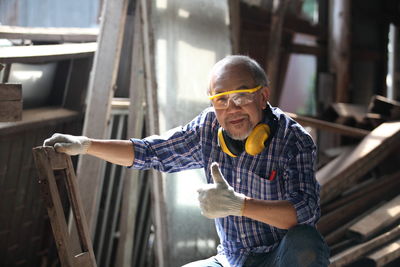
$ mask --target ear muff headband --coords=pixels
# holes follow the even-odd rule
[[[232,157],[237,157],[236,155],[232,153],[228,147],[224,137],[223,129],[221,126],[218,130],[218,141],[221,148],[223,152],[227,154]]]
[[[253,156],[257,155],[263,151],[265,147],[265,143],[269,137],[271,132],[270,126],[264,123],[263,123],[257,125],[250,134],[245,143],[245,151],[249,154]]]

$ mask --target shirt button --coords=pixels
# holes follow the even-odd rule
[[[237,182],[240,183],[241,181],[241,179],[237,179]]]
[[[241,238],[245,238],[247,236],[245,234],[241,234]]]

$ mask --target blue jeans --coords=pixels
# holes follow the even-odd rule
[[[288,267],[310,267],[329,266],[329,249],[322,237],[314,227],[307,225],[297,225],[289,230],[275,250],[267,253],[251,253],[245,262],[244,267]],[[183,266],[185,267],[223,267],[214,256],[209,259],[193,262]]]

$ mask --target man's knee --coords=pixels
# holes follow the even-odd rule
[[[284,249],[285,253],[288,257],[290,254],[293,261],[303,264],[299,266],[314,266],[314,262],[327,262],[329,257],[329,250],[324,240],[315,227],[307,225],[298,225],[288,230],[282,242]],[[326,266],[327,264],[320,265],[315,266]]]
[[[303,245],[311,243],[312,244],[325,244],[325,243],[322,237],[316,229],[315,227],[308,225],[296,225],[288,230],[287,234],[285,235],[285,239],[287,239],[291,241],[292,242],[296,243],[300,242]]]

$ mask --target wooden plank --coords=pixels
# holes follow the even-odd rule
[[[44,28],[38,27],[29,27],[7,26],[0,26],[0,39],[20,39],[36,41],[67,42],[96,42],[99,30],[96,28],[64,28],[48,27]]]
[[[364,138],[352,153],[339,157],[319,170],[316,175],[317,179],[321,186],[321,203],[325,203],[337,196],[347,188],[351,186],[355,183],[365,174],[374,167],[388,155],[398,147],[400,143],[400,122],[391,122],[382,124],[376,128]]]
[[[400,219],[400,194],[398,196],[366,216],[354,224],[349,228],[349,233],[356,236],[361,240],[365,240],[374,235],[386,227],[389,226],[395,222]]]
[[[340,206],[331,212],[323,214],[317,225],[320,232],[325,235],[333,231],[342,225],[346,223],[355,217],[361,214],[366,210],[382,201],[386,198],[390,198],[395,196],[399,193],[397,188],[400,186],[400,173],[396,173],[386,179],[385,183],[378,185],[370,191],[366,191],[365,194],[361,194],[358,198],[352,199],[350,198],[348,202]]]
[[[3,101],[21,101],[22,99],[22,85],[20,84],[1,84],[0,82],[0,102]]]
[[[371,240],[361,244],[352,247],[330,258],[330,263],[331,261],[330,267],[339,267],[353,262],[357,260],[370,251],[383,245],[386,243],[398,238],[400,235],[400,225],[387,232]]]
[[[93,55],[97,48],[97,43],[93,42],[91,43],[69,44],[41,45],[27,46],[22,46],[0,47],[0,63],[38,63],[68,59],[77,58],[89,57]]]
[[[388,196],[384,193],[391,191],[392,187],[398,183],[400,187],[400,173],[394,173],[394,174],[378,178],[372,178],[367,181],[363,184],[362,184],[357,188],[353,187],[351,192],[344,192],[343,196],[338,199],[331,202],[327,204],[321,206],[321,210],[322,214],[326,214],[339,208],[347,204],[357,200],[359,198],[365,196],[371,196],[375,194],[374,191],[381,191],[383,195]],[[345,152],[347,153],[351,151]]]
[[[151,9],[152,11],[151,0],[141,0],[140,4],[142,28],[143,52],[145,75],[147,107],[147,113],[146,124],[148,127],[147,134],[159,134],[159,114],[157,100],[157,89],[155,65],[155,61],[154,57],[155,53],[153,28],[151,22]],[[165,196],[162,176],[160,172],[153,170],[151,171],[152,181],[152,199],[156,241],[155,243],[156,251],[156,265],[162,267],[167,266],[168,244],[167,210],[164,195]]]
[[[133,47],[131,61],[131,71],[130,76],[133,77],[130,81],[129,92],[129,100],[126,104],[129,108],[127,136],[135,138],[141,138],[143,132],[145,111],[146,107],[145,103],[145,86],[143,48],[143,43],[141,31],[140,14],[140,1],[137,1],[135,10],[134,23]],[[122,201],[120,221],[120,236],[118,244],[116,261],[115,266],[120,267],[132,265],[132,260],[136,237],[135,235],[136,223],[138,215],[138,209],[140,192],[140,188],[139,184],[140,174],[138,170],[132,170],[125,173],[124,186]],[[113,106],[123,105],[113,100]],[[133,106],[129,103],[135,103]]]
[[[38,128],[42,126],[58,124],[64,122],[78,120],[81,116],[79,112],[57,107],[43,107],[43,108],[24,110],[22,114],[22,120],[17,122],[0,123],[0,136],[10,135],[10,134],[18,132],[25,131]]]
[[[373,262],[375,266],[379,267],[384,266],[389,263],[400,257],[400,239],[395,240],[397,241],[391,242],[391,243],[368,255],[366,258],[367,259]]]
[[[116,77],[122,44],[122,38],[126,17],[128,4],[128,0],[108,0],[103,3],[102,17],[98,42],[98,49],[95,55],[91,78],[88,89],[88,104],[86,109],[84,126],[82,134],[92,138],[105,139],[107,131],[106,130],[110,116],[111,100],[113,95],[116,82]],[[88,157],[82,156],[78,162],[77,176],[82,179],[78,180],[85,212],[91,234],[93,235],[95,231],[99,198],[99,193],[101,183],[101,167],[104,162],[93,157]],[[85,193],[89,188],[92,193],[90,194]]]
[[[335,133],[347,136],[358,137],[364,137],[366,136],[371,132],[366,130],[348,126],[343,125],[326,121],[313,118],[305,116],[298,115],[293,113],[286,112],[287,116],[288,115],[298,122],[304,126],[309,126],[313,127],[317,129],[326,130]]]

